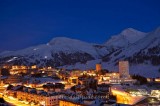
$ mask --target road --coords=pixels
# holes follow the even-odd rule
[[[26,104],[22,101],[19,101],[15,98],[11,97],[3,97],[5,101],[9,103],[9,105],[14,106],[35,106],[30,104]]]

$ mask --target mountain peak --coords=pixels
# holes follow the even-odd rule
[[[128,29],[124,29],[120,34],[120,35],[127,36],[134,36],[138,34],[138,35],[141,34],[145,34],[145,33],[132,28],[126,28]]]
[[[132,28],[126,28],[128,29],[124,29],[120,34],[110,37],[112,38],[110,39],[106,42],[106,45],[114,47],[119,47],[117,48],[121,47],[119,48],[127,46],[134,43],[139,40],[143,38],[144,36],[145,38],[146,33],[142,32],[139,31]]]
[[[139,31],[133,28],[127,28],[125,29],[121,32],[126,31]]]
[[[54,38],[47,44],[51,45],[62,44],[63,42],[63,44],[67,43],[68,45],[68,43],[77,42],[81,42],[78,40],[65,37],[56,37]]]

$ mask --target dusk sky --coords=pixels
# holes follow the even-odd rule
[[[147,32],[151,31],[160,26],[160,0],[0,0],[0,52],[6,50],[15,50],[22,49],[27,47],[45,43],[49,42],[52,38],[57,37],[67,37],[77,39],[88,42],[95,43],[99,43],[101,44],[108,40],[111,36],[120,33],[123,29],[131,27],[138,30],[142,31]]]

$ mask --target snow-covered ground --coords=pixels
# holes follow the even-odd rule
[[[131,75],[138,74],[136,75],[141,75],[148,78],[155,78],[160,76],[160,72],[156,70],[159,70],[159,67],[146,64],[139,64],[137,65],[132,65],[128,68],[130,69],[129,72]],[[98,60],[88,61],[87,64],[76,63],[75,65],[68,65],[67,67],[67,65],[62,68],[68,69],[77,69],[84,70],[91,69],[95,69],[95,65],[98,63],[101,63],[102,64],[102,68],[104,69],[108,69],[110,71],[114,72],[118,72],[118,65],[116,66],[113,65],[115,64],[108,64],[108,62],[102,62],[99,58]],[[63,67],[59,67],[61,68]]]

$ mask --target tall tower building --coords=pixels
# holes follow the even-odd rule
[[[120,61],[119,64],[119,68],[120,78],[129,78],[129,62],[127,61]]]
[[[101,71],[102,69],[102,68],[101,64],[96,64],[96,71]]]

